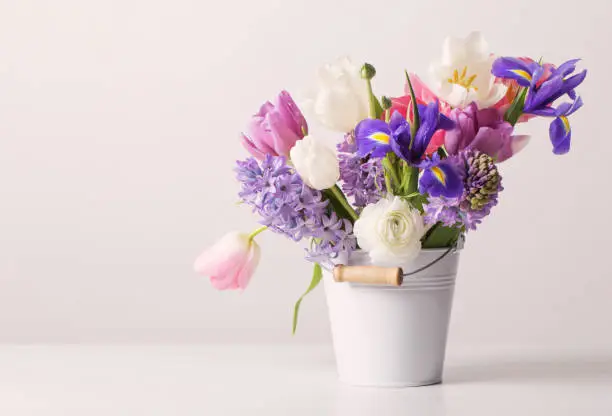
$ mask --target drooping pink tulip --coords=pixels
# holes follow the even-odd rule
[[[288,156],[290,150],[298,140],[302,139],[308,133],[308,127],[305,118],[290,95],[287,91],[281,91],[273,103],[268,101],[262,105],[258,113],[253,116],[241,138],[242,144],[255,158],[262,160],[268,154],[275,156]]]
[[[258,264],[260,257],[260,249],[257,243],[247,234],[236,232],[230,232],[224,236],[216,243],[211,247],[203,251],[194,263],[194,268],[195,272],[205,277],[209,277],[212,285],[218,290],[235,289],[245,289],[249,282]]]

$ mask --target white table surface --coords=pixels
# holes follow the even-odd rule
[[[0,347],[0,416],[30,415],[61,416],[130,415],[292,415],[321,416],[325,415],[376,416],[406,415],[513,416],[612,415],[612,353],[506,349],[449,351],[444,385],[404,389],[381,389],[345,386],[336,382],[332,350],[329,346],[177,346],[4,346]]]

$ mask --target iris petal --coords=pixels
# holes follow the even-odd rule
[[[525,83],[531,83],[532,79],[532,75],[526,71],[521,69],[512,69],[514,70],[509,70],[518,77],[525,81]]]
[[[581,60],[579,59],[573,59],[568,61],[567,61],[562,64],[554,70],[556,74],[557,73],[558,73],[562,76],[566,76],[569,74],[574,72],[576,68],[576,64]]]
[[[388,125],[384,121],[376,119],[364,119],[355,127],[355,137],[358,149],[357,153],[362,156],[371,155],[374,157],[384,157],[391,149],[389,143],[391,132]]]
[[[517,81],[519,85],[526,87],[530,86],[535,69],[538,67],[538,64],[525,62],[517,58],[507,57],[502,57],[495,60],[492,67],[492,74],[497,77],[513,79]]]
[[[571,143],[571,130],[569,122],[565,116],[561,116],[554,119],[550,125],[549,132],[551,142],[553,145],[553,153],[560,155],[569,152]]]
[[[419,192],[426,193],[433,197],[443,196],[447,198],[458,198],[463,194],[464,188],[463,179],[457,166],[448,158],[434,165],[424,169],[419,180]]]

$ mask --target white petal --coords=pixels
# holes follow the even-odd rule
[[[443,65],[452,66],[453,62],[464,59],[465,55],[465,51],[464,42],[457,38],[448,36],[445,40],[443,46],[442,59],[441,64]]]
[[[446,101],[452,106],[462,108],[469,104],[468,99],[469,91],[465,88],[457,84],[447,83],[450,89],[442,98]]]
[[[507,91],[507,86],[503,84],[499,83],[495,83],[489,91],[488,91],[486,96],[479,95],[476,101],[479,107],[480,108],[484,108],[492,106],[501,100],[505,95]]]
[[[351,131],[356,125],[360,121],[368,116],[367,111],[364,111],[364,106],[359,97],[350,90],[342,88],[336,88],[334,89],[324,89],[320,91],[314,104],[314,111],[320,122],[328,128],[336,131],[347,132]]]
[[[482,60],[487,58],[489,54],[488,49],[488,45],[481,32],[477,31],[471,33],[466,37],[464,45],[466,50],[465,55],[468,60]]]
[[[355,225],[354,232],[361,247],[368,252],[373,264],[384,266],[404,266],[415,258],[420,251],[421,247],[420,239],[423,234],[423,221],[419,212],[412,208],[410,204],[398,197],[390,197],[365,207]],[[389,221],[394,211],[399,211],[404,218],[399,220],[404,222],[406,228],[404,232],[398,235],[395,232],[394,227],[389,227]],[[402,218],[393,215],[394,219]]]
[[[306,185],[318,190],[327,189],[331,187],[337,182],[339,175],[339,163],[334,150],[317,138],[310,135],[298,141],[294,147],[290,150],[290,157],[295,169]]]

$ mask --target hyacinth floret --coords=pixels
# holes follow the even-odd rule
[[[312,243],[306,255],[311,258],[336,255],[339,251],[350,251],[355,249],[356,244],[350,221],[339,218],[328,206],[329,202],[324,197],[322,193],[305,185],[299,175],[288,165],[285,157],[267,155],[261,162],[251,157],[243,161],[237,161],[235,170],[237,179],[241,184],[239,195],[242,202],[252,207],[261,217],[260,223],[273,231],[284,235],[296,241],[306,238],[312,238]]]
[[[425,222],[429,224],[440,222],[447,226],[454,227],[464,227],[470,230],[475,230],[485,217],[490,214],[491,208],[497,204],[499,192],[503,191],[501,176],[492,158],[486,154],[474,149],[465,149],[455,156],[451,156],[448,160],[453,163],[464,173],[464,190],[461,196],[457,198],[430,197],[425,208]]]

